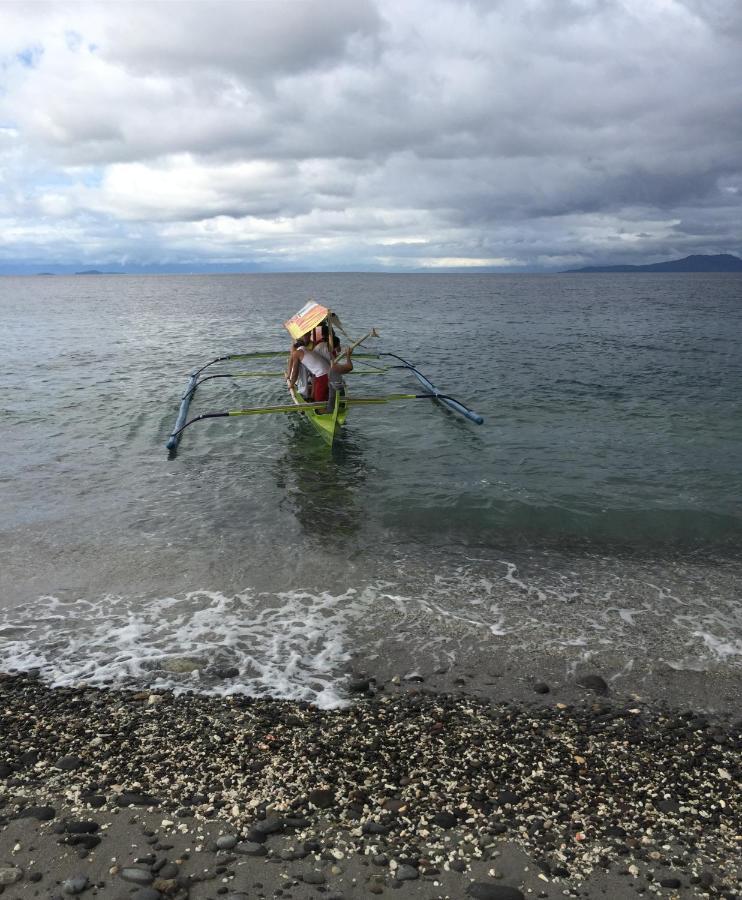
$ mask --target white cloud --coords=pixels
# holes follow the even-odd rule
[[[4,3],[0,45],[0,212],[11,224],[2,246],[4,260],[21,259],[41,246],[53,247],[55,258],[80,246],[113,258],[263,260],[290,259],[298,266],[464,267],[469,259],[488,266],[561,266],[561,260],[639,261],[680,252],[740,251],[742,122],[738,114],[742,76],[742,16],[733,0],[568,0],[557,4],[543,0],[457,3],[453,0],[252,2],[248,3]]]

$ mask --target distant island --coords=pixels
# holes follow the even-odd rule
[[[729,254],[718,254],[716,255],[691,255],[681,259],[645,265],[590,266],[577,269],[568,269],[566,273],[609,273],[632,272],[697,273],[717,273],[742,272],[742,258]]]

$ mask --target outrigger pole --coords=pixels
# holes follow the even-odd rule
[[[390,366],[393,368],[406,369],[412,373],[429,393],[434,398],[438,400],[448,408],[477,424],[483,424],[484,420],[482,416],[469,408],[459,401],[441,393],[436,386],[413,365],[394,353],[382,352],[378,356],[387,356],[398,360],[402,365]]]
[[[279,405],[222,411],[201,414],[186,422],[173,432],[171,439],[176,438],[176,444],[184,430],[195,423],[206,419],[264,414],[305,412],[309,409],[326,409],[327,401],[303,403],[299,405]],[[422,394],[394,394],[378,397],[347,397],[342,400],[343,405],[376,405],[391,402],[422,399],[458,402],[447,396],[439,393],[426,393]],[[463,404],[458,404],[464,408]]]
[[[285,354],[285,351],[267,351],[242,354],[230,354],[213,359],[190,374],[186,390],[182,398],[175,424],[166,445],[167,449],[172,453],[176,451],[179,441],[179,436],[186,421],[189,406],[196,389],[200,383],[199,376],[204,370],[216,363],[232,360],[254,358],[269,358]]]

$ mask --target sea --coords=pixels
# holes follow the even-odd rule
[[[348,678],[354,673],[425,677],[487,659],[523,683],[537,676],[546,659],[550,673],[567,680],[587,668],[634,687],[658,666],[677,672],[742,675],[742,276],[721,274],[338,274],[0,277],[0,671],[33,671],[53,685],[89,684],[297,699],[330,709],[349,703]],[[302,417],[293,413],[207,419],[187,428],[175,457],[165,449],[190,373],[216,357],[289,347],[282,324],[310,298],[334,309],[351,339],[378,329],[367,350],[394,353],[413,363],[445,393],[462,401],[485,417],[477,426],[426,398],[351,409],[342,439],[330,450]],[[287,403],[282,356],[264,362],[232,360],[210,366],[209,373],[268,371],[269,377],[218,378],[200,385],[190,415]],[[422,390],[406,369],[371,370],[397,361],[358,360],[348,392],[366,397]]]

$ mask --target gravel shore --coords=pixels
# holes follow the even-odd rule
[[[157,898],[360,897],[389,893],[404,897],[516,900],[521,897],[629,897],[653,892],[669,897],[739,896],[742,848],[741,723],[601,696],[600,681],[584,684],[584,698],[573,703],[495,703],[468,695],[425,693],[413,685],[393,697],[367,697],[358,682],[359,699],[346,709],[327,711],[296,702],[78,688],[51,689],[31,676],[0,675],[0,891],[10,898],[83,896]]]

